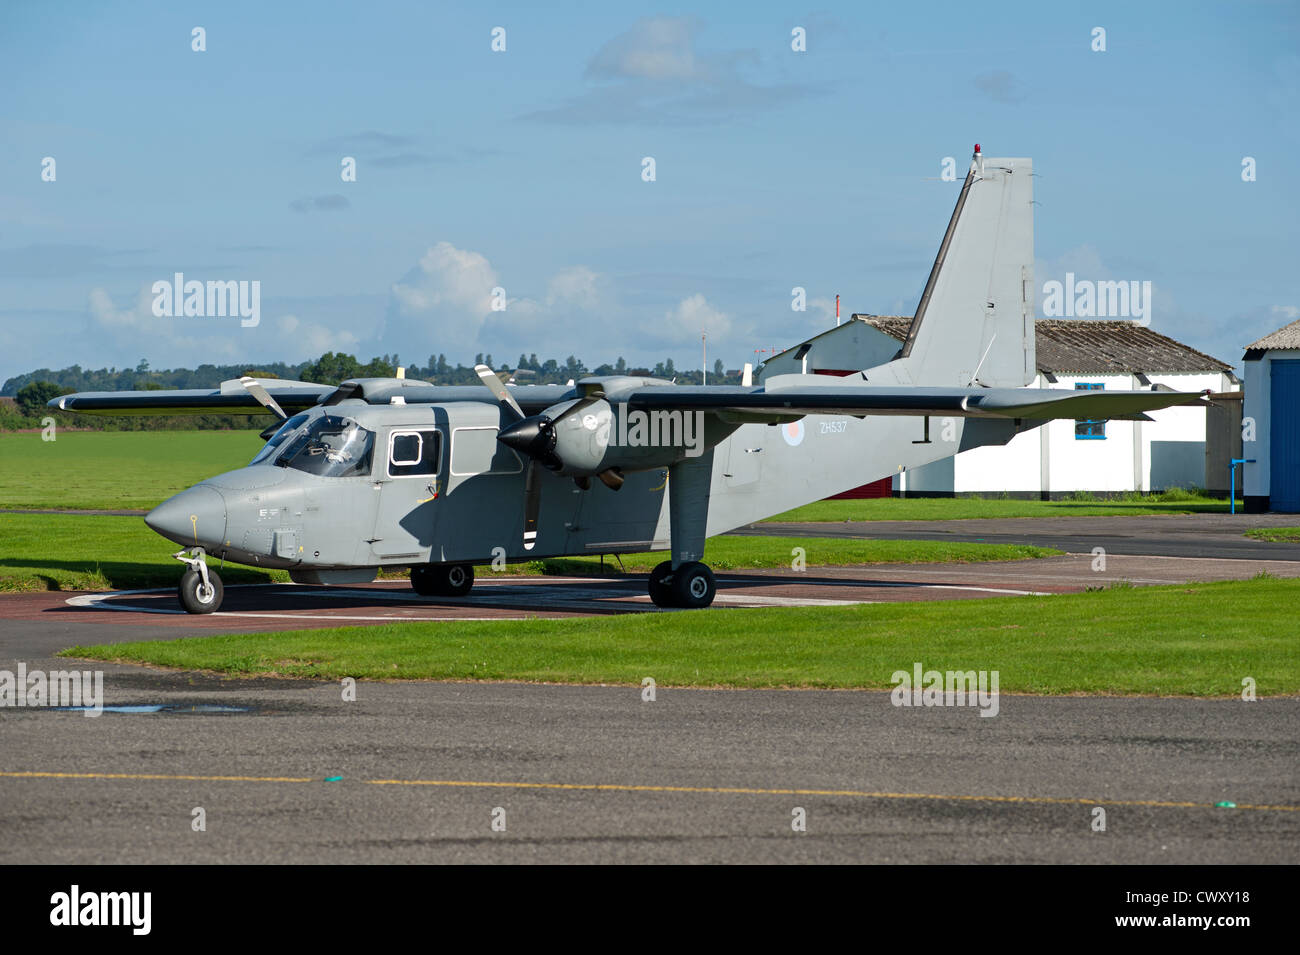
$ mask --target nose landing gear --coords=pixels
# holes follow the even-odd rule
[[[188,551],[182,550],[171,556],[189,565],[188,569],[183,573],[178,589],[179,602],[185,611],[192,614],[205,614],[213,612],[220,608],[224,595],[224,587],[219,575],[207,566],[203,547],[195,547]]]

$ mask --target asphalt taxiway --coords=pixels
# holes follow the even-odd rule
[[[0,797],[8,837],[0,842],[3,863],[272,862],[864,862],[897,863],[1086,862],[1300,862],[1300,701],[1002,697],[999,716],[988,720],[971,708],[896,708],[884,692],[660,690],[646,703],[639,688],[445,683],[363,683],[348,703],[335,683],[227,680],[107,666],[109,704],[174,704],[173,711],[81,713],[28,710],[4,711]],[[194,831],[195,809],[203,810],[204,831]]]

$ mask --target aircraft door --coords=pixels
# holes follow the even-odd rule
[[[421,562],[425,561],[435,540],[435,529],[441,488],[440,482],[443,442],[442,432],[429,424],[406,427],[395,427],[388,433],[383,455],[378,454],[374,474],[375,482],[380,485],[379,500],[371,547],[375,558],[385,561],[406,558]]]

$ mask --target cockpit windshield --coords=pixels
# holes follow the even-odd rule
[[[374,439],[374,434],[352,419],[333,415],[323,415],[315,419],[305,428],[293,436],[274,462],[277,466],[289,467],[315,475],[333,477],[363,476],[370,474]]]
[[[265,462],[275,454],[277,450],[309,417],[305,412],[286,419],[277,431],[269,438],[264,446],[252,460],[250,466]]]

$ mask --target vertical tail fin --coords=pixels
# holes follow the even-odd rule
[[[1036,374],[1034,335],[1034,267],[1032,160],[1025,158],[1006,159],[982,158],[978,146],[905,341],[897,359],[875,372],[891,369],[901,382],[951,386],[1019,387],[1031,382]]]

